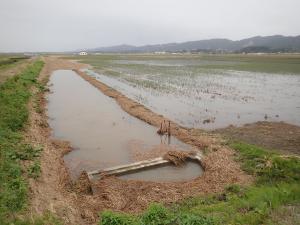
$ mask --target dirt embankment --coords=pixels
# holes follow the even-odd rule
[[[69,143],[51,139],[51,131],[47,124],[46,105],[46,100],[43,93],[38,98],[43,109],[41,113],[35,110],[33,100],[30,105],[30,122],[27,130],[26,137],[27,141],[37,145],[43,145],[44,149],[41,158],[41,176],[36,180],[30,180],[31,196],[31,212],[41,214],[47,210],[51,211],[61,218],[62,218],[65,224],[95,224],[98,219],[98,212],[104,209],[108,209],[119,210],[129,212],[138,212],[146,208],[149,203],[154,201],[166,203],[172,203],[189,196],[193,196],[205,193],[218,192],[223,190],[225,186],[233,183],[244,184],[248,184],[252,181],[251,177],[245,174],[234,160],[234,151],[226,147],[221,145],[221,140],[215,136],[198,130],[188,129],[181,127],[172,121],[171,126],[171,134],[183,141],[201,149],[205,148],[207,153],[203,160],[203,166],[205,170],[202,176],[188,182],[163,183],[128,180],[122,180],[115,177],[109,177],[98,182],[93,183],[94,191],[92,195],[73,184],[63,160],[63,155],[71,150]],[[138,118],[148,123],[158,127],[162,121],[168,119],[156,114],[111,88],[95,80],[79,70],[87,65],[69,61],[54,57],[45,57],[45,66],[40,76],[40,80],[46,82],[53,71],[60,69],[71,69],[77,71],[79,75],[103,92],[105,94],[115,99],[125,111]]]
[[[282,122],[255,122],[257,123],[247,124],[241,127],[237,127],[231,126],[223,129],[219,129],[215,131],[215,132],[223,135],[228,138],[241,141],[263,147],[273,150],[277,150],[284,154],[295,154],[300,155],[300,127]]]
[[[65,224],[85,224],[85,222],[80,216],[81,211],[76,201],[76,195],[71,190],[72,185],[70,181],[69,174],[64,164],[63,158],[62,158],[65,153],[71,150],[69,143],[51,139],[50,137],[51,131],[48,125],[48,119],[46,115],[46,106],[47,102],[44,93],[38,94],[38,91],[35,87],[32,91],[36,93],[37,99],[31,99],[29,106],[30,111],[29,120],[29,124],[26,130],[25,136],[26,141],[30,142],[34,145],[40,145],[44,148],[40,159],[41,163],[41,175],[37,180],[31,179],[29,181],[31,205],[30,203],[29,213],[34,214],[42,214],[46,211],[50,211],[52,212],[63,220]],[[39,77],[39,81],[47,83],[49,76],[54,70],[63,69],[68,69],[81,68],[82,65],[61,61],[56,58],[47,58],[49,57],[45,58],[44,57],[45,65]],[[35,101],[37,101],[43,111],[38,113],[35,107]]]

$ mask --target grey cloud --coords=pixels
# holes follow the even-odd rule
[[[235,40],[257,35],[271,35],[275,34],[300,35],[300,16],[299,12],[300,4],[299,0],[217,0],[105,0],[0,0],[0,25],[1,29],[0,42],[0,51],[60,51],[120,44],[132,44],[137,45],[196,40],[211,38],[229,38]]]

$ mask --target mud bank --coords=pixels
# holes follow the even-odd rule
[[[28,141],[34,144],[42,145],[44,150],[41,157],[41,176],[36,180],[30,180],[31,197],[30,212],[40,214],[47,211],[51,211],[63,220],[64,224],[97,224],[99,211],[106,209],[119,210],[129,212],[139,212],[145,209],[149,203],[155,201],[167,204],[172,203],[187,197],[202,194],[222,191],[226,185],[235,183],[245,185],[251,183],[252,178],[244,173],[240,168],[238,163],[234,161],[234,151],[226,147],[222,146],[222,140],[215,135],[211,135],[200,130],[186,129],[177,125],[176,123],[171,122],[172,134],[184,142],[197,147],[201,149],[205,148],[207,153],[203,160],[203,164],[205,171],[202,176],[190,181],[182,182],[149,182],[133,180],[122,180],[115,177],[109,177],[99,182],[94,183],[95,191],[93,195],[86,193],[71,181],[70,175],[64,163],[63,156],[71,150],[70,143],[54,140],[51,137],[51,131],[48,125],[48,121],[47,114],[45,110],[46,102],[44,93],[40,93],[38,99],[43,110],[41,113],[36,112],[31,102],[30,107],[30,119],[26,134]],[[45,65],[39,79],[43,83],[47,82],[53,71],[61,69],[72,70],[77,71],[79,75],[88,81],[100,90],[106,95],[115,99],[126,112],[150,124],[158,127],[162,120],[168,119],[154,113],[112,89],[102,84],[80,71],[79,70],[88,66],[54,57],[44,57]],[[153,153],[158,155],[159,151]]]
[[[263,147],[273,150],[277,150],[281,153],[286,154],[295,154],[300,155],[300,127],[295,125],[288,124],[284,122],[255,122],[257,123],[247,124],[241,127],[230,126],[226,128],[216,130],[213,132],[221,134],[230,139],[241,141]]]

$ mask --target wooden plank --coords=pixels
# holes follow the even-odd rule
[[[110,175],[125,174],[125,173],[139,170],[165,164],[170,163],[171,162],[163,158],[163,157],[153,159],[141,161],[123,165],[108,168],[104,169],[95,170],[87,173],[89,178],[90,179],[94,179],[94,176],[99,175],[100,175],[100,179],[102,178],[101,175]],[[195,153],[194,155],[190,155],[188,158],[198,161],[201,165],[201,160],[202,156],[201,153]]]

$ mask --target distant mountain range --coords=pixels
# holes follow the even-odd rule
[[[117,53],[133,53],[156,52],[221,52],[300,52],[300,36],[289,36],[276,35],[272,36],[258,36],[242,40],[234,41],[227,39],[213,39],[205,40],[193,41],[178,43],[172,43],[152,45],[137,46],[129,45],[120,45],[108,47],[102,47],[90,49],[86,50],[89,52]]]

